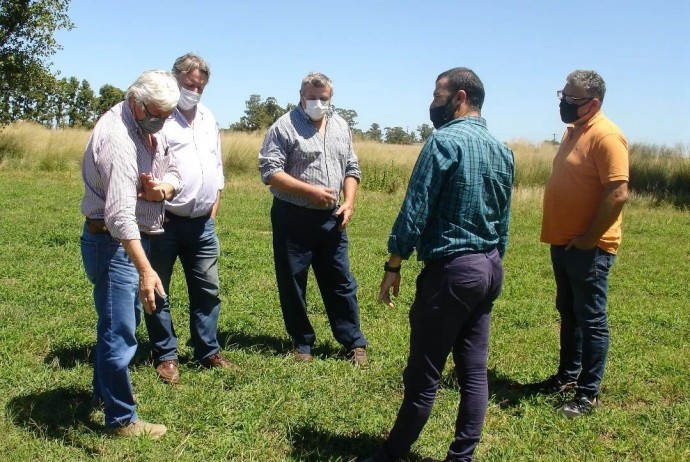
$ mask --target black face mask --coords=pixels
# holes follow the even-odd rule
[[[430,119],[434,127],[434,128],[438,129],[453,119],[455,109],[452,105],[452,98],[449,98],[446,104],[442,106],[430,107],[429,111],[430,115]]]
[[[579,106],[575,104],[570,104],[565,101],[565,99],[562,99],[559,104],[561,120],[565,123],[572,123],[578,120],[580,117],[578,114],[578,110]]]

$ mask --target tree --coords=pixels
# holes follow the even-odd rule
[[[417,128],[417,132],[419,133],[419,137],[422,142],[424,142],[430,137],[433,132],[433,128],[426,123],[421,125]]]
[[[367,140],[378,142],[381,142],[383,138],[382,137],[382,132],[380,128],[379,124],[373,122],[369,130],[364,134]]]
[[[230,125],[229,129],[232,131],[241,131],[250,132],[260,130],[265,130],[271,126],[278,118],[288,111],[282,108],[274,97],[269,97],[262,103],[260,95],[253,94],[246,102],[245,116],[242,116],[239,122]]]
[[[87,80],[82,80],[77,92],[75,100],[75,113],[74,126],[90,129],[94,126],[96,118],[96,99],[95,94]]]
[[[391,144],[412,144],[417,140],[413,132],[409,133],[400,127],[385,127],[385,142]]]
[[[358,123],[353,120],[358,116],[356,111],[348,109],[335,108],[335,112],[343,118],[348,124],[350,130],[354,130],[355,125]]]
[[[110,84],[104,84],[99,90],[99,95],[96,102],[95,109],[97,118],[107,111],[116,104],[124,100],[125,95],[124,91]]]
[[[0,125],[6,124],[18,119],[38,117],[38,110],[46,104],[46,96],[56,80],[49,70],[50,63],[46,60],[62,47],[53,38],[54,32],[61,29],[71,30],[74,26],[67,16],[69,0],[0,0]]]

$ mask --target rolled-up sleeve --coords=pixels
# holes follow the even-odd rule
[[[361,170],[358,162],[358,158],[355,153],[353,147],[352,138],[350,134],[349,149],[345,171],[344,176],[347,177],[351,177],[355,178],[359,183],[361,180]]]
[[[174,153],[172,150],[168,150],[168,155],[165,156],[166,160],[166,163],[164,167],[164,173],[162,181],[172,185],[175,191],[175,195],[179,194],[182,189],[183,185],[182,179],[178,168]]]
[[[287,157],[286,151],[284,145],[284,139],[277,126],[273,126],[267,132],[258,156],[261,179],[264,184],[269,184],[271,176],[278,172],[284,171]]]
[[[225,181],[222,158],[222,153],[220,135],[216,124],[216,145],[217,167],[217,179],[218,189],[220,190],[224,189]]]
[[[121,240],[140,239],[140,234],[136,219],[137,187],[138,179],[137,159],[134,144],[121,140],[117,142],[117,138],[104,138],[97,148],[97,157],[99,165],[99,171],[102,175],[106,197],[104,211],[104,220],[108,229],[113,237]]]

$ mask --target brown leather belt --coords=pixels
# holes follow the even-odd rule
[[[93,234],[105,234],[109,233],[106,224],[103,220],[98,220],[86,218],[86,222],[88,231]]]

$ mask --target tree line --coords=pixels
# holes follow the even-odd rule
[[[32,121],[50,128],[77,127],[91,129],[101,115],[111,107],[124,99],[124,91],[110,84],[103,85],[96,94],[87,80],[80,80],[76,77],[60,78],[51,72],[49,58],[62,48],[52,36],[56,30],[70,30],[75,27],[67,15],[69,0],[0,0],[0,127],[19,120]],[[373,122],[367,131],[356,128],[357,111],[336,107],[335,111],[347,121],[355,139],[396,144],[409,144],[426,140],[433,130],[429,125],[423,124],[413,131],[407,131],[398,126],[381,128],[379,124]],[[264,131],[283,114],[294,108],[292,104],[283,107],[271,96],[262,101],[260,95],[251,95],[246,102],[245,115],[237,122],[230,125],[226,130],[248,132]]]
[[[414,131],[407,131],[400,127],[387,127],[381,128],[379,124],[373,122],[368,130],[364,131],[356,127],[356,119],[358,115],[356,110],[334,107],[334,111],[347,122],[356,140],[362,140],[395,144],[412,144],[420,141],[424,141],[433,133],[433,128],[427,124],[422,124]],[[270,127],[279,117],[293,109],[296,105],[288,103],[284,109],[273,96],[262,100],[260,95],[252,94],[245,103],[246,108],[243,115],[238,122],[232,124],[225,130],[230,131],[251,132],[264,131]]]

